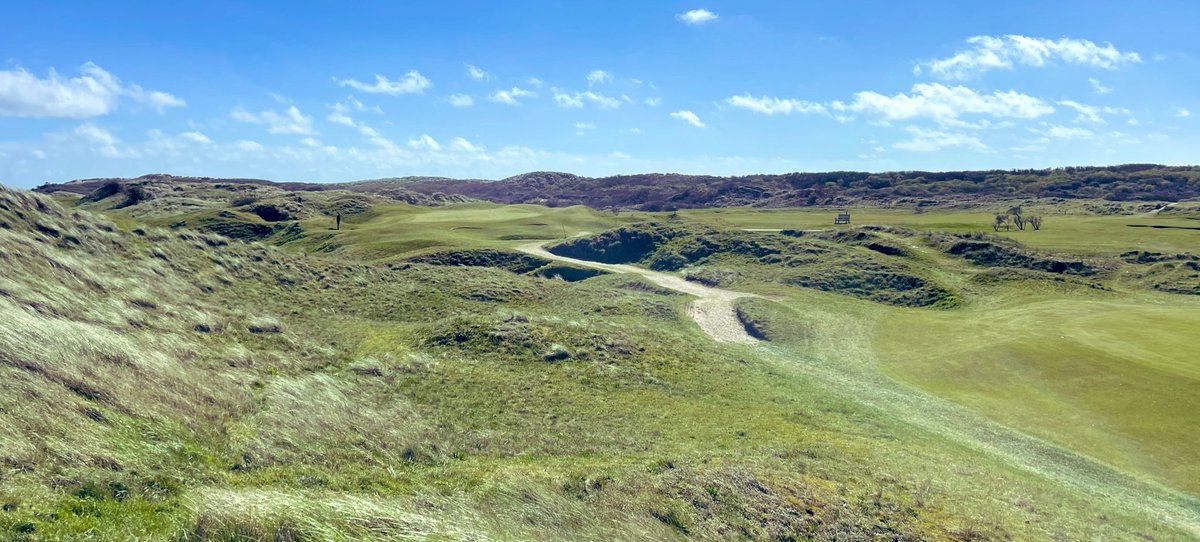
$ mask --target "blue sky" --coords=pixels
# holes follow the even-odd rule
[[[1019,168],[1144,162],[1197,164],[1200,74],[1194,24],[1200,17],[1200,2],[828,2],[307,2],[251,3],[211,2],[6,2],[0,20],[0,183],[21,186],[86,177],[133,176],[150,172],[321,181],[413,175],[496,178],[533,170],[561,170],[587,175],[664,171],[721,175],[789,171]]]

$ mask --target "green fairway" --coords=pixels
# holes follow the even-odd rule
[[[1041,296],[1015,299],[1003,305],[943,313],[904,314],[880,319],[872,344],[884,371],[898,380],[972,407],[992,419],[1191,493],[1200,493],[1200,435],[1193,429],[1200,425],[1200,357],[1195,356],[1195,330],[1200,328],[1200,304],[1191,299],[1095,301],[1068,297]]]
[[[379,206],[365,216],[348,219],[343,225],[342,231],[332,231],[332,222],[326,217],[303,221],[304,228],[312,232],[308,239],[295,243],[295,247],[304,250],[326,251],[343,249],[357,257],[372,261],[384,260],[411,253],[440,248],[474,248],[494,246],[510,246],[531,240],[548,240],[561,239],[581,231],[600,231],[634,219],[595,211],[585,207],[552,208],[530,205],[459,204],[435,208],[398,204]]]
[[[990,226],[995,213],[1004,212],[1007,207],[1000,204],[993,209],[967,210],[931,210],[917,214],[910,209],[849,208],[854,223],[848,226],[834,226],[834,217],[842,208],[751,209],[741,208],[685,210],[679,213],[689,219],[732,228],[775,229],[843,229],[863,225],[892,225],[951,232],[987,232],[1007,236],[1033,247],[1082,255],[1101,254],[1110,255],[1133,249],[1169,252],[1200,252],[1200,230],[1135,227],[1129,225],[1149,225],[1200,228],[1200,220],[1174,214],[1098,215],[1086,212],[1075,204],[1064,206],[1032,206],[1028,212],[1044,216],[1045,224],[1041,231],[1017,230],[994,232]]]

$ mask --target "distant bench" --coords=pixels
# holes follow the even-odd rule
[[[844,224],[850,224],[850,213],[839,213],[835,219],[835,225]]]

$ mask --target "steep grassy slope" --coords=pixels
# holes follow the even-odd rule
[[[682,313],[688,298],[647,285],[632,275],[608,275],[572,282],[480,266],[450,251],[469,248],[471,257],[516,263],[502,251],[534,238],[605,229],[636,218],[571,209],[470,204],[437,210],[390,203],[351,218],[338,233],[321,216],[294,221],[303,233],[279,249],[167,225],[146,227],[125,208],[100,216],[67,209],[45,197],[2,189],[0,200],[0,463],[0,533],[13,539],[142,538],[195,540],[422,539],[641,539],[883,540],[1188,539],[1200,510],[1194,496],[1137,479],[1073,453],[1015,433],[966,408],[886,379],[873,342],[892,316],[960,314],[962,309],[905,308],[764,280],[772,266],[729,258],[717,263],[743,272],[737,283],[773,297],[753,306],[772,341],[758,346],[714,344]],[[974,264],[916,245],[912,258],[948,267],[920,272],[982,304],[990,288],[1020,288],[1019,284],[973,285]],[[818,242],[852,254],[871,249],[831,237]],[[919,238],[881,232],[899,246]]]

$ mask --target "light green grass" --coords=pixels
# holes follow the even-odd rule
[[[498,540],[831,539],[975,540],[1122,539],[1182,540],[1194,536],[1199,509],[1191,486],[1154,484],[1172,473],[1190,475],[1194,457],[1134,418],[1168,423],[1165,411],[1092,394],[1118,385],[1186,393],[1195,374],[1186,357],[1194,342],[1179,332],[1195,320],[1165,311],[1178,298],[1132,290],[1101,292],[1074,286],[1032,286],[1049,298],[1018,294],[1031,285],[972,286],[969,264],[930,254],[921,261],[966,295],[963,309],[896,309],[848,297],[747,279],[746,286],[766,295],[779,336],[771,345],[743,346],[714,344],[682,311],[687,298],[627,285],[637,277],[610,275],[573,283],[484,268],[371,265],[438,248],[499,248],[666,216],[481,204],[428,208],[386,203],[349,219],[337,233],[323,216],[303,221],[308,237],[276,249],[151,227],[143,236],[55,207],[39,212],[33,199],[3,191],[4,203],[82,242],[37,233],[32,221],[2,215],[0,258],[9,268],[0,285],[0,504],[0,536],[16,539],[405,540],[494,539]],[[978,380],[936,377],[941,367],[970,364],[977,356],[993,375],[1044,394],[1033,406],[975,390]],[[1050,383],[1033,370],[1008,376],[1003,331],[986,325],[999,310],[1012,310],[1008,333],[1023,336],[1020,364],[1056,370]],[[1110,357],[1094,361],[1073,341],[1068,364],[1046,334],[1065,313],[1068,330]],[[1099,428],[1074,434],[1034,422],[1064,412]],[[1158,336],[1117,329],[1098,310],[1116,308],[1140,326],[1161,326]],[[572,352],[569,360],[547,363],[540,355],[555,344]],[[972,352],[959,329],[978,335],[991,354]],[[1132,460],[1111,460],[1113,442],[1125,447]]]
[[[293,245],[296,249],[309,251],[342,250],[348,255],[370,261],[379,261],[441,248],[474,248],[498,246],[511,246],[532,240],[554,240],[574,235],[580,231],[600,231],[635,219],[596,211],[580,206],[564,208],[549,208],[531,205],[501,205],[486,203],[474,203],[432,208],[400,204],[380,205],[364,216],[347,218],[341,231],[334,231],[328,217],[301,222],[311,237]]]
[[[974,408],[989,417],[1125,469],[1193,493],[1200,493],[1200,436],[1193,428],[1200,426],[1200,357],[1195,356],[1196,338],[1193,331],[1200,327],[1200,303],[1188,298],[1098,301],[1068,297],[1015,297],[1005,305],[943,313],[911,313],[881,320],[871,346],[879,353],[882,370],[900,380]]]
[[[1043,215],[1045,223],[1041,231],[1001,231],[997,233],[1032,247],[1065,253],[1111,255],[1130,250],[1170,252],[1200,251],[1200,230],[1133,228],[1129,224],[1139,224],[1200,227],[1200,221],[1172,214],[1098,215],[1086,212],[1076,204],[1061,207],[1039,206],[1026,207],[1027,213]],[[918,214],[908,209],[849,208],[853,221],[852,226],[834,226],[833,221],[840,208],[762,209],[729,208],[680,211],[680,215],[692,220],[733,228],[816,229],[844,228],[869,224],[902,226],[937,231],[994,233],[991,224],[995,213],[1004,211],[1008,206],[998,205],[995,209],[978,210],[932,209]]]

